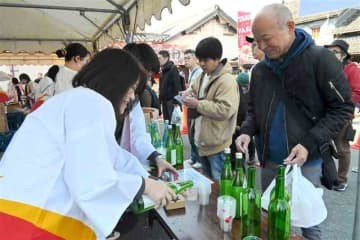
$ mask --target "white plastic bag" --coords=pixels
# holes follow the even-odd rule
[[[268,210],[268,207],[270,203],[270,195],[272,190],[275,186],[276,182],[276,177],[275,177],[267,188],[262,195],[261,201],[261,205],[263,209]],[[290,193],[291,183],[292,174],[288,172],[290,172],[291,165],[287,165],[285,169],[285,186],[289,193]]]
[[[291,222],[292,226],[308,228],[319,224],[325,220],[327,216],[327,210],[322,197],[323,190],[317,188],[307,179],[303,176],[301,172],[301,168],[296,165],[293,165],[292,178],[291,205]]]
[[[180,130],[182,126],[182,113],[179,105],[175,105],[175,106],[172,113],[171,119],[171,123],[174,124],[180,124]]]
[[[291,216],[291,225],[297,227],[301,227],[306,228],[314,226],[319,224],[325,220],[327,216],[327,211],[326,207],[322,198],[323,192],[322,188],[317,188],[307,179],[303,176],[301,172],[301,168],[294,164],[292,171],[289,172],[289,167],[286,168],[285,173],[286,175],[285,180],[285,184],[290,194]],[[275,185],[275,178],[269,186],[265,191],[262,197],[262,208],[267,210],[270,200],[270,193],[272,189]]]

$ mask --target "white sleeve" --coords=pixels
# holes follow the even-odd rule
[[[132,201],[141,186],[142,182],[141,176],[130,174],[125,171],[130,171],[129,159],[124,158],[118,161],[117,157],[119,148],[114,136],[115,123],[113,109],[109,109],[108,105],[98,107],[96,103],[91,102],[80,108],[73,108],[65,114],[65,139],[64,156],[65,160],[64,173],[64,178],[70,192],[79,206],[92,224],[98,236],[107,236],[113,230],[121,216]],[[116,167],[123,171],[116,171],[114,162],[118,163]],[[112,115],[107,112],[112,111]]]
[[[149,157],[151,153],[155,151],[155,149],[152,145],[150,135],[146,131],[145,117],[141,108],[140,103],[138,103],[131,112],[129,116],[130,120],[130,131],[131,151],[142,163],[147,164],[148,162],[147,158]]]
[[[149,175],[149,174],[141,164],[139,160],[132,154],[126,150],[120,147],[117,156],[118,158],[115,164],[115,170],[121,172],[125,172],[146,177]]]

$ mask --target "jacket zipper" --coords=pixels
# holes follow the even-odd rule
[[[284,125],[286,137],[286,138],[287,154],[289,155],[290,153],[289,148],[288,137],[287,128],[286,113],[286,109],[284,106]]]
[[[286,114],[287,116],[286,112],[286,108],[285,103],[283,103],[284,109],[284,126],[286,137],[286,142],[287,152],[288,156],[290,154],[289,147],[288,138],[287,127]],[[284,79],[281,80],[283,81],[281,81],[283,89],[285,89]]]
[[[329,81],[330,88],[334,90],[336,94],[341,100],[342,102],[346,102],[345,101],[343,97],[338,90],[334,85],[332,82],[333,81]]]
[[[270,104],[266,119],[265,126],[265,131],[264,135],[265,137],[266,138],[268,130],[268,121],[270,117],[270,114],[272,107],[275,97],[275,92],[273,92],[273,93]],[[262,161],[265,162],[264,158],[265,154],[266,145],[266,141],[264,141],[263,146],[262,157]],[[267,139],[263,139],[265,140]]]

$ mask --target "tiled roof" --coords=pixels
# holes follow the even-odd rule
[[[344,9],[339,9],[341,10],[336,10],[332,11],[322,12],[314,14],[303,16],[295,18],[295,23],[298,24],[307,23],[312,22],[329,18],[331,18],[339,16],[343,10]]]
[[[334,34],[343,34],[353,32],[360,32],[360,17],[359,15],[356,19],[349,24],[348,25],[339,27],[334,30]]]

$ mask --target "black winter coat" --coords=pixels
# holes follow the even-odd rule
[[[300,122],[299,119],[289,113],[285,105],[285,127],[287,138],[288,153],[296,145],[300,143],[309,151],[308,160],[316,159],[320,157],[320,147],[327,143],[335,136],[348,120],[352,118],[354,107],[351,98],[351,91],[345,78],[341,64],[329,50],[312,44],[299,55],[292,60],[289,65],[284,71],[282,79],[279,79],[275,73],[263,62],[258,63],[253,69],[250,84],[250,94],[248,114],[241,128],[240,132],[257,137],[257,146],[260,153],[259,159],[263,164],[267,158],[267,145],[273,116],[275,112],[279,98],[278,94],[275,92],[271,82],[276,81],[281,81],[281,85],[302,113],[306,113],[306,118],[312,123],[306,122]]]
[[[162,68],[162,71],[160,76],[159,97],[160,102],[163,102],[172,100],[174,96],[178,95],[179,91],[181,91],[181,83],[179,74],[176,67],[172,61],[168,61]]]

